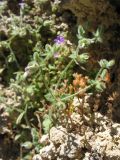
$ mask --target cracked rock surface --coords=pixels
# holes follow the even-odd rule
[[[40,150],[40,154],[33,157],[33,160],[65,160],[69,159],[74,160],[91,160],[95,159],[100,160],[106,159],[104,160],[119,160],[120,158],[120,125],[117,123],[109,122],[109,120],[105,115],[104,117],[99,113],[95,113],[96,125],[97,123],[98,127],[94,129],[90,126],[86,126],[86,128],[84,134],[79,133],[74,130],[75,131],[69,132],[66,127],[65,129],[61,126],[51,128],[49,135],[46,135],[47,139],[49,139],[49,141],[46,145],[46,141],[42,141],[45,146]],[[40,158],[35,158],[38,157]]]

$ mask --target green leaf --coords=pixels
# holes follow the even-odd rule
[[[56,102],[55,101],[54,97],[50,94],[52,93],[47,93],[45,96],[46,100],[52,103]]]
[[[71,59],[76,59],[77,58],[77,54],[76,51],[72,51],[74,52],[69,56]]]
[[[106,87],[104,82],[96,81],[96,86],[95,87],[98,92],[102,92],[105,88]]]
[[[26,88],[27,93],[32,95],[34,93],[35,87],[34,85],[31,85]]]
[[[31,131],[32,138],[33,140],[33,144],[38,143],[39,139],[39,134],[35,128],[32,128]]]
[[[79,41],[80,48],[85,48],[94,43],[95,42],[94,38],[92,39],[87,38],[83,38],[80,40]]]
[[[101,74],[100,76],[103,80],[105,78],[107,71],[107,69],[104,69]]]
[[[99,61],[99,63],[102,69],[103,68],[107,68],[108,61],[105,59],[103,59]]]
[[[44,112],[45,110],[45,108],[40,108],[38,109],[40,112]]]
[[[50,64],[48,66],[50,70],[55,70],[56,68],[56,67]]]
[[[45,20],[43,24],[43,26],[47,27],[53,25],[55,23],[51,20]]]
[[[46,44],[45,49],[46,52],[51,52],[52,48],[49,44]]]
[[[26,142],[21,144],[21,146],[25,148],[26,149],[31,149],[33,145],[32,142],[28,141]]]
[[[99,27],[95,33],[93,33],[96,41],[98,42],[102,42],[102,37],[103,31],[103,27],[101,27],[103,26]]]
[[[107,65],[108,69],[111,67],[115,64],[115,60],[110,60]]]
[[[45,117],[43,118],[45,118],[42,124],[44,132],[47,133],[48,133],[48,132],[52,126],[52,121],[50,117],[48,116],[50,115],[45,115]]]
[[[16,121],[17,126],[19,124],[20,124],[23,117],[25,113],[25,111],[23,111],[18,117]]]
[[[39,52],[35,52],[33,56],[34,62],[35,60],[38,64],[40,61],[40,57],[38,53]]]
[[[17,134],[14,139],[16,141],[20,139],[21,135],[22,134]]]
[[[32,138],[34,147],[36,152],[40,152],[39,151],[41,147],[41,144],[39,142],[39,133],[36,128],[32,128],[31,131]]]
[[[102,69],[103,68],[110,69],[110,67],[112,67],[115,63],[115,61],[113,60],[107,61],[106,59],[102,59],[102,61],[101,59],[99,63]]]
[[[89,58],[89,57],[88,53],[84,53],[80,55],[79,56],[79,62],[82,63],[86,63]]]
[[[83,38],[85,36],[85,32],[84,28],[80,25],[78,28],[78,32],[77,36],[79,40]]]
[[[10,62],[14,62],[15,61],[15,57],[13,53],[12,53],[7,57],[9,63]]]
[[[0,68],[0,74],[2,74],[2,72],[3,72],[5,68]]]

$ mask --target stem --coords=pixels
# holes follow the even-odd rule
[[[57,82],[56,89],[57,89],[61,81],[64,76],[64,75],[69,68],[72,64],[74,61],[73,59],[72,59],[65,68],[61,74],[60,78],[58,80],[58,84]],[[78,56],[80,46],[79,43],[76,49],[76,53]]]
[[[12,54],[13,54],[17,67],[20,69],[20,66],[14,53],[10,45],[10,43],[8,43],[8,47],[11,53]]]
[[[61,99],[62,101],[72,98],[77,95],[81,93],[84,93],[85,92],[92,87],[93,87],[93,83],[92,85],[90,85],[83,89],[73,94],[68,96]]]
[[[23,22],[23,12],[21,8],[20,9],[20,27],[22,30]]]
[[[27,115],[27,113],[28,107],[26,103],[25,112],[25,120],[28,127],[29,125],[29,128],[31,128]]]
[[[17,35],[13,35],[13,36],[6,40],[6,43],[7,41],[10,45],[12,41],[16,36]]]
[[[5,55],[3,54],[5,53],[0,52],[1,55],[5,60],[6,67],[9,68],[9,64],[7,60]]]
[[[97,74],[95,79],[96,81],[102,72],[104,68],[101,68]]]
[[[20,144],[20,159],[22,160],[23,155],[22,146]]]
[[[76,50],[77,57],[78,56],[80,45],[79,43]]]
[[[45,79],[43,75],[44,75],[41,67],[40,66],[41,74],[41,75],[44,81],[45,86],[48,91],[54,99],[57,103],[57,99],[56,98],[49,87],[48,86]]]
[[[56,89],[57,89],[61,81],[64,76],[64,75],[69,68],[72,64],[74,61],[73,59],[72,59],[65,68],[61,74],[60,78],[58,80],[58,84],[57,82]]]

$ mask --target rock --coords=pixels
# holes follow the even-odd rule
[[[83,123],[81,115],[73,112],[71,115],[71,119],[74,124],[77,125],[79,124],[80,125],[84,124]]]
[[[40,143],[44,144],[48,144],[49,142],[49,135],[47,134],[45,135],[43,135],[40,140]]]
[[[59,154],[60,156],[65,158],[66,156],[66,160],[68,157],[69,159],[73,159],[80,158],[82,156],[81,151],[81,149],[83,146],[82,142],[79,140],[81,140],[80,136],[72,134],[69,134],[69,136],[68,141],[67,141],[63,144],[60,145],[59,150]]]
[[[109,125],[109,118],[106,116],[104,116],[99,113],[95,114],[95,124],[99,126],[96,127],[103,129],[97,129],[99,130],[94,129],[90,126],[85,126],[83,134],[82,135],[82,132],[77,133],[80,125],[81,120],[82,121],[79,114],[77,113],[73,113],[71,117],[72,119],[71,124],[69,125],[73,125],[73,126],[72,130],[70,131],[65,128],[61,126],[55,127],[51,127],[49,135],[51,136],[45,135],[41,138],[41,143],[42,141],[45,146],[40,150],[40,154],[39,154],[42,159],[43,160],[65,160],[69,159],[74,160],[95,160],[93,159],[101,160],[105,159],[106,160],[119,160],[120,158],[120,137],[119,135],[120,125],[111,121]],[[79,126],[78,127],[77,130],[74,126]],[[87,149],[84,152],[83,148]],[[113,132],[113,128],[115,131],[117,132]],[[46,143],[47,140],[50,143]]]
[[[51,144],[47,146],[42,148],[40,151],[40,155],[42,159],[53,160],[51,159],[55,156],[54,152],[55,154],[55,148],[53,143],[49,143]]]
[[[50,131],[50,139],[55,145],[64,143],[68,138],[67,131],[66,129],[61,126],[60,126],[56,128],[54,127],[52,127]]]
[[[120,160],[120,149],[116,149],[114,150],[110,150],[106,152],[106,156],[108,160]]]
[[[110,5],[109,1],[103,0],[71,0],[63,0],[62,2],[61,0],[62,9],[66,10],[70,10],[74,15],[76,18],[77,16],[77,23],[80,24],[84,24],[86,22],[90,22],[89,30],[93,30],[100,24],[105,27],[108,27],[116,23],[117,21],[117,14],[113,11],[115,10],[113,6],[111,5]],[[106,14],[105,15],[105,16],[102,15]]]
[[[42,160],[41,156],[38,154],[37,154],[31,159],[34,160]]]

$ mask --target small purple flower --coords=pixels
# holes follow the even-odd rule
[[[55,40],[54,38],[54,42],[57,44],[62,44],[66,41],[65,40],[63,36],[57,36]]]
[[[54,54],[54,58],[59,58],[59,56],[60,56],[58,52],[57,52],[55,53]]]
[[[23,0],[21,0],[21,3],[20,1],[19,6],[22,8],[20,9],[24,9],[25,3],[24,4]]]

